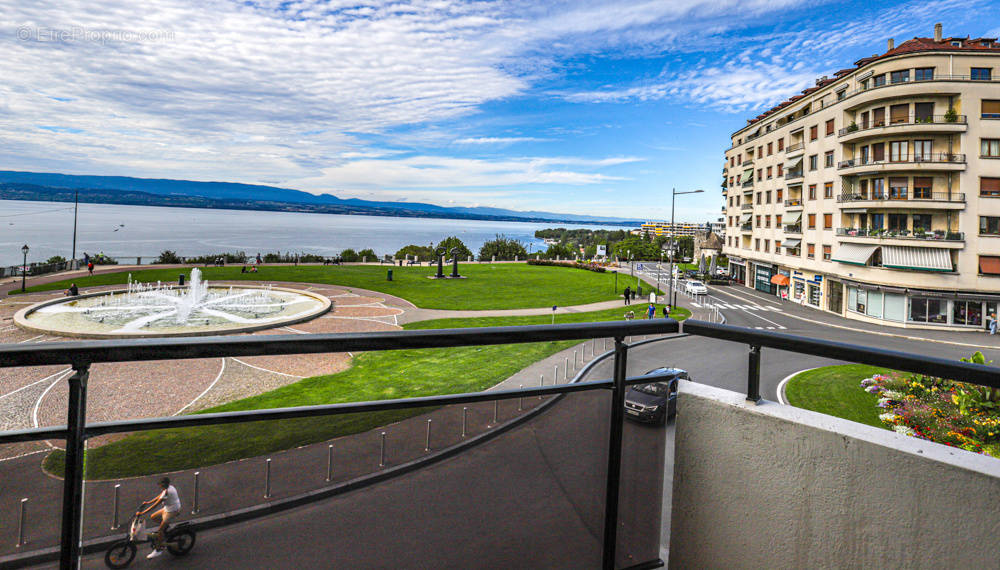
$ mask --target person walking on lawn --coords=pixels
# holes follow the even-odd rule
[[[624,293],[625,305],[630,305],[631,295],[631,290],[630,286],[626,286]]]
[[[647,312],[647,318],[651,320],[655,317],[656,311],[655,305],[651,303],[648,305]]]

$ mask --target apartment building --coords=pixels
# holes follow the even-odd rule
[[[932,38],[915,38],[896,45],[889,39],[887,52],[862,59],[754,118],[732,136],[732,145],[725,154],[723,193],[727,228],[724,251],[729,256],[731,274],[748,287],[848,317],[883,324],[923,328],[984,328],[988,315],[997,313],[1000,296],[1000,46],[994,38],[944,38],[939,23]]]
[[[654,236],[668,236],[675,235],[678,237],[693,237],[697,232],[706,230],[706,224],[702,223],[676,222],[672,226],[670,222],[647,222],[642,224],[639,233],[643,233]]]

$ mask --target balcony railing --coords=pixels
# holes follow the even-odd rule
[[[785,208],[794,207],[801,207],[803,204],[801,199],[796,198],[794,199],[788,199],[784,201]]]
[[[748,210],[752,210],[754,206],[753,205],[752,203],[744,203],[741,205],[741,209],[745,211]]]
[[[857,132],[861,132],[879,129],[880,130],[891,127],[904,127],[918,125],[936,124],[955,125],[965,125],[968,118],[964,115],[958,115],[954,117],[950,117],[946,115],[934,115],[920,118],[910,117],[904,120],[899,120],[887,122],[881,121],[877,123],[871,121],[867,126],[855,124],[838,130],[838,137],[842,137]]]
[[[748,166],[753,165],[754,162],[753,157],[746,157],[741,164],[741,166]]]
[[[802,234],[802,228],[801,224],[796,224],[792,225],[784,225],[784,233],[789,234]]]
[[[784,178],[787,180],[792,180],[796,179],[803,178],[803,170],[792,170],[785,173]]]
[[[848,192],[842,193],[837,196],[838,203],[869,201],[925,201],[955,203],[965,203],[965,193],[929,192],[924,192],[920,193],[907,191],[899,193],[894,193],[891,191],[884,191],[879,193],[875,192],[869,192],[865,193],[857,192]]]
[[[873,85],[866,89],[858,89],[845,93],[845,99],[864,93],[881,89],[905,85],[912,83],[921,83],[939,81],[971,81],[991,83],[999,81],[996,79],[987,79],[989,80],[974,79],[968,75],[953,75],[935,74],[932,78],[924,79],[911,79],[907,81],[893,83],[889,82],[878,86]]]
[[[843,237],[858,237],[884,239],[897,239],[964,242],[964,232],[936,230],[932,231],[922,230],[895,230],[864,228],[849,228],[837,228],[836,235]]]
[[[742,187],[744,188],[748,188],[753,186],[753,178],[749,178],[742,183]]]
[[[804,149],[804,142],[800,142],[794,144],[788,145],[785,150],[786,154],[789,153]]]
[[[936,153],[930,154],[915,156],[906,156],[893,160],[873,160],[869,158],[867,161],[860,158],[841,161],[838,164],[838,169],[844,169],[858,166],[906,164],[939,163],[966,163],[966,154]]]
[[[753,228],[752,223],[745,223],[740,226],[740,228],[741,232],[752,232]]]

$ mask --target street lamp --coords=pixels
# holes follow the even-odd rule
[[[676,196],[686,194],[701,193],[705,190],[699,189],[690,191],[678,192],[673,187],[672,192],[671,215],[671,242],[669,272],[669,284],[668,303],[672,306],[676,305],[674,294],[674,273],[673,275],[676,243],[675,208]]]
[[[74,212],[73,236],[72,245],[72,252],[70,262],[69,269],[77,269],[76,258],[77,232],[78,199],[79,189],[75,189]]]
[[[23,254],[22,275],[22,285],[21,289],[22,293],[25,292],[25,280],[27,269],[26,258],[29,251],[29,247],[26,243],[21,249]]]

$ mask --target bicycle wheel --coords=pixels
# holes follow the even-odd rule
[[[118,569],[126,568],[132,562],[135,557],[137,549],[135,544],[127,540],[123,540],[113,544],[107,551],[104,558],[106,565],[111,568]]]
[[[196,537],[195,533],[191,530],[185,529],[171,535],[167,542],[167,550],[172,554],[178,556],[186,555],[193,547],[195,543]]]

